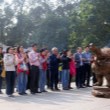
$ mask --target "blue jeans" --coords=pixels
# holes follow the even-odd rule
[[[24,72],[20,73],[19,73],[17,78],[18,86],[17,85],[18,89],[18,92],[21,93],[25,93],[27,86],[27,74]]]
[[[39,83],[39,87],[41,92],[45,91],[46,79],[46,71],[42,69],[40,69],[40,74]]]
[[[62,85],[63,89],[68,89],[69,85],[69,74],[70,76],[68,68],[66,71],[66,69],[62,71]]]

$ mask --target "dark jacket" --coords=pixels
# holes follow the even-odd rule
[[[63,55],[62,58],[63,67],[61,68],[65,69],[69,69],[69,63],[71,60],[71,58],[70,58],[65,55]]]
[[[49,65],[50,69],[58,69],[60,61],[60,59],[58,59],[56,55],[52,54],[49,58]]]

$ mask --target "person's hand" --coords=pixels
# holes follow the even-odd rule
[[[60,59],[60,54],[59,55],[58,53],[57,58]]]
[[[85,61],[86,59],[85,58],[81,58],[81,61]]]
[[[49,57],[51,55],[50,52],[46,55]]]
[[[49,56],[47,56],[49,55],[45,56],[45,60],[48,60]]]

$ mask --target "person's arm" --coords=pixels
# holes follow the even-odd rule
[[[15,55],[16,62],[17,64],[22,63],[23,63],[24,59],[25,58],[19,58],[18,55]]]
[[[33,53],[29,53],[28,57],[29,55],[29,59],[31,63],[34,63],[39,60],[39,57],[34,55]]]
[[[39,59],[40,63],[43,63],[47,61],[47,59],[45,58],[40,57]]]

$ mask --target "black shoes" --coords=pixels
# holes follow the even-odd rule
[[[36,93],[43,93],[41,91],[37,91]]]
[[[89,85],[88,85],[85,87],[93,87]]]
[[[27,95],[27,93],[25,92],[23,93],[17,93],[20,95]]]
[[[8,97],[13,98],[14,98],[14,95],[8,95]]]
[[[35,95],[37,93],[31,92],[32,95]]]
[[[43,91],[41,92],[49,92],[45,90]]]
[[[60,91],[60,89],[56,88],[55,89],[56,91]]]
[[[69,88],[63,88],[63,90],[69,90]]]
[[[74,89],[71,87],[69,87],[69,89]]]
[[[77,89],[84,88],[86,87],[84,86],[77,86]]]

